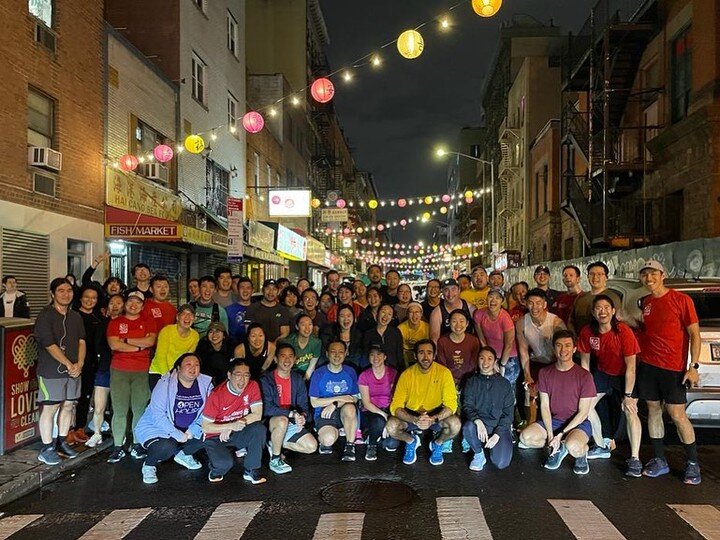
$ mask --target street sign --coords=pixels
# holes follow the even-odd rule
[[[336,222],[344,222],[348,221],[349,217],[348,209],[332,208],[326,208],[321,210],[321,222],[327,223]]]
[[[235,263],[241,262],[243,258],[243,228],[244,224],[243,209],[243,198],[227,197],[227,204],[228,226],[228,245],[227,258],[228,262]]]

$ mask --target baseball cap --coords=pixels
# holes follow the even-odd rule
[[[492,294],[496,294],[497,295],[502,299],[504,300],[505,296],[505,292],[502,289],[498,288],[492,288],[488,291],[488,295]]]
[[[538,266],[537,266],[534,272],[534,275],[543,272],[549,275],[551,274],[549,267],[545,265],[540,265]]]
[[[368,349],[368,353],[370,353],[374,351],[380,352],[384,354],[387,354],[385,350],[384,344],[375,342],[375,343],[370,344],[369,348]]]
[[[449,278],[442,281],[442,288],[444,288],[452,286],[458,286],[458,282],[454,279],[453,278]]]
[[[140,301],[144,303],[145,299],[145,295],[140,291],[133,291],[129,293],[128,292],[126,299],[126,301],[132,298],[136,298],[140,300]]]
[[[640,269],[639,272],[642,272],[643,270],[650,269],[656,270],[666,274],[666,271],[663,265],[659,261],[652,259],[648,259],[645,263]]]
[[[225,327],[223,323],[219,321],[212,321],[208,327],[208,329],[207,333],[209,333],[214,330],[218,330],[224,333],[225,335],[226,331]]]
[[[179,314],[185,311],[189,311],[190,312],[194,315],[196,312],[195,308],[191,305],[191,304],[187,303],[182,305],[178,307],[177,313]]]
[[[276,286],[277,284],[276,280],[272,279],[268,279],[264,280],[262,288],[272,285]]]

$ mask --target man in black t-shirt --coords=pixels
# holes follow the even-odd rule
[[[264,281],[262,289],[263,297],[261,301],[253,303],[247,308],[245,315],[245,321],[247,325],[254,323],[259,323],[265,332],[268,341],[274,343],[290,334],[290,316],[287,307],[280,304],[277,299],[278,292],[275,280],[270,279]]]

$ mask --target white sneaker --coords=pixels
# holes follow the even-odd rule
[[[239,449],[235,452],[235,456],[238,458],[244,458],[247,454],[247,449],[245,448],[241,448],[243,449]]]
[[[146,484],[153,484],[158,482],[156,471],[156,467],[152,466],[143,465],[142,470],[143,482]]]
[[[101,434],[96,432],[90,437],[88,441],[85,442],[85,446],[90,447],[88,448],[93,448],[97,446],[102,443],[102,436]]]
[[[174,461],[180,465],[190,470],[197,470],[203,467],[192,455],[186,455],[181,449],[174,457]]]

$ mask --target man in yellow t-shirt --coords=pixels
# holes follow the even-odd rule
[[[481,266],[477,266],[472,271],[472,280],[473,288],[461,292],[460,297],[462,299],[473,305],[477,309],[485,309],[487,306],[487,296],[490,289],[488,282],[489,278],[485,268]]]
[[[406,369],[415,363],[415,345],[418,341],[429,338],[429,324],[422,320],[423,313],[422,304],[414,302],[407,307],[407,319],[401,323],[398,327],[403,338],[403,354]]]
[[[436,352],[435,343],[428,339],[417,341],[415,348],[417,363],[404,371],[399,377],[390,406],[391,416],[385,426],[391,439],[405,442],[405,453],[402,462],[409,465],[417,460],[417,449],[421,441],[417,432],[432,431],[436,436],[430,444],[431,455],[429,460],[432,465],[440,465],[444,462],[442,450],[444,442],[453,439],[461,430],[461,421],[457,414],[458,400],[452,375],[449,369],[435,362]]]

